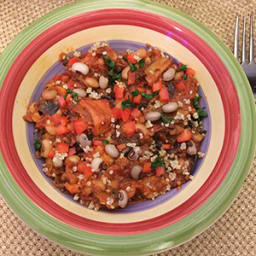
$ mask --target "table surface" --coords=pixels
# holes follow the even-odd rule
[[[183,255],[190,256],[230,256],[256,256],[256,158],[240,192],[227,212],[214,224],[204,232],[192,240],[176,248],[164,253],[158,254],[158,256],[179,256]],[[231,50],[233,46],[233,42],[235,18],[236,13],[243,15],[249,15],[253,10],[256,14],[256,0],[155,0],[155,1],[177,8],[190,15],[211,29]],[[77,256],[82,255],[59,246],[36,233],[20,220],[16,216],[0,195],[0,255],[9,256],[23,255],[30,256]],[[66,4],[74,2],[76,0],[0,0],[0,55],[11,40],[22,30],[38,18],[51,11]]]

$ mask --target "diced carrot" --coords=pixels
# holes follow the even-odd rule
[[[177,137],[177,142],[184,142],[188,141],[192,138],[192,134],[191,130],[187,129],[184,129]]]
[[[195,74],[195,70],[191,68],[187,68],[186,70],[186,74],[189,76],[194,76]]]
[[[51,150],[48,155],[48,158],[52,159],[53,158],[55,154],[55,150]]]
[[[131,113],[131,115],[134,119],[140,117],[141,115],[140,109],[139,111],[137,108],[134,108]]]
[[[135,122],[133,121],[129,121],[131,122],[124,123],[122,127],[123,132],[127,134],[128,135],[133,135],[135,131]]]
[[[170,149],[171,148],[171,144],[162,144],[162,149]]]
[[[76,154],[76,150],[75,147],[73,147],[69,149],[68,155],[71,156]]]
[[[66,89],[64,89],[64,88],[60,86],[56,86],[55,89],[56,87],[57,94],[61,96],[65,96],[66,94]]]
[[[130,52],[127,57],[129,63],[135,63],[138,61],[135,59],[135,55],[134,52]]]
[[[151,162],[145,162],[143,166],[142,172],[145,173],[149,173],[151,170]]]
[[[122,119],[125,123],[126,122],[129,120],[131,114],[131,110],[129,108],[125,108],[127,109],[122,110]]]
[[[75,63],[80,61],[78,58],[74,57],[70,59],[68,63],[69,68],[70,67]]]
[[[85,162],[81,161],[80,161],[77,166],[77,168],[78,172],[82,173],[86,175],[86,177],[88,177],[92,176],[92,169],[89,165],[88,167],[87,164]]]
[[[81,119],[79,120],[74,120],[73,122],[73,126],[76,133],[77,134],[79,135],[85,131],[88,127],[88,123],[85,121]]]
[[[94,140],[93,143],[94,146],[100,146],[105,144],[100,140]]]
[[[179,82],[175,84],[175,87],[180,91],[185,91],[186,90],[186,86],[184,82],[183,81],[179,81]]]
[[[117,145],[117,148],[120,152],[126,148],[126,144],[121,144]]]
[[[70,130],[66,127],[61,125],[58,126],[54,129],[56,129],[56,133],[59,135],[60,135],[64,134],[69,133]]]
[[[56,149],[59,153],[68,153],[69,151],[69,145],[66,143],[61,143],[63,142],[59,143],[58,142]]]
[[[113,108],[115,109],[112,109],[112,112],[115,119],[121,119],[122,117],[122,110],[117,108]]]
[[[60,97],[59,95],[58,102],[60,106],[61,107],[65,107],[66,106],[66,102],[64,98],[65,97],[61,95]]]
[[[120,85],[115,85],[114,87],[115,99],[123,99],[124,95],[124,92],[125,88],[123,87],[118,86]]]
[[[133,102],[137,104],[140,104],[142,99],[142,95],[140,94],[134,97],[133,98]]]
[[[80,193],[80,185],[78,184],[73,184],[65,183],[64,185],[67,190],[72,194],[75,194]]]
[[[165,86],[163,89],[162,87],[159,93],[159,97],[160,101],[164,102],[168,102],[169,100],[169,95],[168,90]]]
[[[156,176],[160,176],[165,174],[165,168],[162,166],[158,166],[156,169]]]
[[[136,72],[134,72],[128,71],[128,82],[127,80],[128,85],[131,85],[135,83],[136,77]]]
[[[159,91],[162,87],[163,86],[161,81],[159,81],[155,83],[152,85],[152,91],[154,92]]]
[[[69,76],[64,74],[61,76],[61,81],[63,82],[67,82],[69,80]]]

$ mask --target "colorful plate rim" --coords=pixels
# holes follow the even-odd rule
[[[147,234],[128,236],[122,236],[118,237],[93,234],[70,227],[51,217],[30,201],[16,184],[5,165],[1,154],[0,158],[1,176],[0,182],[1,192],[7,202],[18,215],[35,230],[47,236],[48,238],[73,249],[93,254],[104,255],[138,255],[156,252],[171,248],[186,241],[201,232],[216,220],[228,207],[241,187],[243,181],[249,170],[249,167],[252,161],[255,147],[255,138],[253,135],[255,120],[255,108],[252,94],[247,80],[245,75],[241,69],[239,64],[234,58],[231,52],[206,28],[186,15],[176,10],[168,8],[164,6],[149,2],[136,0],[130,1],[106,1],[92,0],[94,1],[79,2],[66,6],[51,13],[45,16],[26,29],[10,44],[1,57],[1,78],[0,83],[2,83],[5,76],[16,57],[30,41],[46,29],[58,22],[66,18],[86,11],[107,8],[127,8],[147,11],[171,18],[189,28],[209,45],[214,50],[225,65],[229,72],[235,85],[239,99],[241,115],[241,137],[236,158],[227,176],[224,181],[212,197],[206,202],[196,211],[185,218],[182,222],[178,222],[170,226]],[[17,204],[15,198],[19,201],[23,201],[23,205]],[[240,175],[235,175],[235,170],[240,170]],[[129,252],[125,252],[124,248],[129,248]],[[38,223],[38,216],[42,220]],[[211,208],[215,210],[209,211],[206,210]],[[196,217],[196,221],[190,221]]]

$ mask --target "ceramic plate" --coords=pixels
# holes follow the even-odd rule
[[[209,31],[199,23],[179,11],[144,1],[102,1],[94,0],[68,5],[43,17],[22,32],[7,48],[0,59],[0,82],[1,86],[0,103],[0,138],[1,156],[0,191],[7,202],[19,216],[35,230],[58,243],[78,251],[98,255],[142,255],[170,249],[194,237],[212,224],[229,206],[240,188],[252,161],[255,145],[255,113],[253,97],[247,79],[229,50]],[[89,210],[56,190],[42,172],[42,162],[34,158],[33,139],[33,127],[25,123],[22,118],[30,101],[38,98],[45,82],[64,70],[61,64],[57,62],[59,53],[63,51],[68,52],[78,49],[86,51],[94,42],[107,41],[116,51],[128,48],[135,49],[146,43],[159,47],[168,54],[196,69],[196,76],[200,84],[200,93],[203,97],[203,103],[210,115],[205,122],[208,132],[201,150],[207,154],[199,161],[192,181],[188,183],[179,191],[171,191],[155,200],[137,204],[115,212],[97,212]]]

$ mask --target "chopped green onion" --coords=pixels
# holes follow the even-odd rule
[[[199,102],[201,97],[198,95],[194,97],[192,102],[194,107],[195,108],[197,112],[199,117],[199,121],[207,117],[208,117],[208,115],[206,111],[202,108],[199,106]]]
[[[132,108],[134,104],[135,103],[131,102],[129,98],[128,99],[124,101],[121,103],[123,111],[125,108]]]
[[[133,72],[137,70],[136,63],[130,63],[129,66],[130,66],[130,70]]]
[[[145,64],[145,59],[141,59],[138,63],[139,64],[139,68],[142,68]]]
[[[144,92],[141,92],[141,95],[147,99],[150,100],[152,99],[159,94],[159,91],[157,91],[152,94],[148,94]]]
[[[176,69],[176,72],[182,71],[187,69],[187,66],[183,64],[181,64],[181,66]]]
[[[105,139],[102,139],[102,142],[105,144],[109,144],[109,141]]]
[[[139,95],[139,92],[137,88],[135,91],[131,92],[131,96],[134,97]]]
[[[161,118],[164,123],[169,123],[174,119],[163,114],[161,114]]]
[[[36,139],[35,139],[34,143],[34,147],[36,151],[40,151],[42,145],[40,140]]]
[[[104,59],[107,66],[113,69],[115,66],[115,62],[111,60],[109,56],[104,56]]]
[[[159,155],[154,161],[153,163],[152,161],[151,168],[152,169],[154,169],[158,167],[158,166],[162,166],[165,167],[165,164],[163,160]]]

